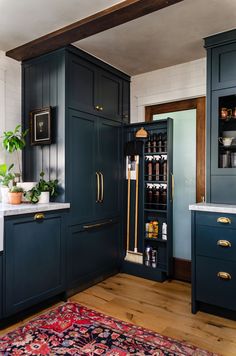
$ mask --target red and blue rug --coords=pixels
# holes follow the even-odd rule
[[[148,330],[110,317],[87,308],[76,303],[67,303],[32,320],[25,325],[6,335],[0,338],[0,356],[45,355],[86,355],[93,356],[97,355],[118,356],[124,356],[133,355],[142,356],[146,355],[161,356],[184,356],[188,355],[201,356],[213,356],[213,354],[182,342],[166,337]]]

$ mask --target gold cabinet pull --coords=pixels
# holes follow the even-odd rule
[[[103,111],[103,107],[99,107],[99,110],[102,111]]]
[[[219,279],[227,280],[231,280],[232,278],[230,274],[226,272],[218,272],[217,275],[217,277],[221,278]]]
[[[34,220],[41,220],[45,218],[45,215],[42,213],[38,213],[34,215]]]
[[[218,240],[217,243],[218,246],[225,247],[231,247],[232,246],[230,241],[226,240]]]
[[[100,223],[93,224],[89,225],[85,225],[82,227],[86,230],[100,227],[114,223],[113,222],[113,221],[111,218],[110,220]]]
[[[174,197],[174,192],[175,186],[175,182],[173,172],[171,175],[172,181],[172,185],[171,190],[172,188],[172,194],[170,195],[172,195],[171,199],[173,203]]]
[[[227,224],[231,224],[231,219],[226,217],[219,217],[217,220],[218,223]]]
[[[97,187],[96,199],[96,203],[100,202],[100,183],[99,174],[100,173],[96,172]]]
[[[104,177],[102,173],[100,172],[99,172],[101,179],[101,192],[100,203],[102,203],[104,198]]]
[[[98,112],[100,109],[99,105],[96,105],[95,108]]]

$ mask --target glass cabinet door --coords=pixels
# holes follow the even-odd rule
[[[211,166],[212,174],[223,175],[236,175],[236,88],[232,88],[215,92],[212,95],[212,106],[211,125],[212,129],[211,140]]]

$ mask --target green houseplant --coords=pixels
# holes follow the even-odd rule
[[[4,162],[4,164],[0,164],[0,178],[1,190],[2,202],[4,203],[8,203],[8,199],[9,183],[14,180],[15,175],[11,171],[14,166],[14,164],[12,164],[8,167]]]
[[[17,125],[13,131],[5,131],[2,136],[3,140],[2,145],[5,150],[10,153],[16,152],[16,154],[18,165],[19,173],[21,177],[21,173],[22,175],[20,164],[20,156],[19,151],[20,151],[24,148],[26,144],[25,138],[26,134],[27,136],[28,130],[21,132],[21,125]]]
[[[8,195],[8,199],[10,204],[12,204],[16,205],[21,204],[22,200],[23,189],[20,187],[14,186],[9,190]]]
[[[45,174],[46,173],[42,172],[40,174],[40,179],[36,186],[34,187],[28,192],[25,195],[28,200],[33,203],[48,203],[50,199],[50,197],[55,197],[57,194],[58,182],[57,178],[56,180],[50,180],[46,181],[44,178]]]

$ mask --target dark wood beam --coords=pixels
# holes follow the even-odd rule
[[[29,42],[6,52],[7,56],[20,61],[28,59],[47,53],[51,51],[65,46],[85,38],[133,20],[161,9],[182,1],[184,0],[125,0],[120,3],[74,23]]]

